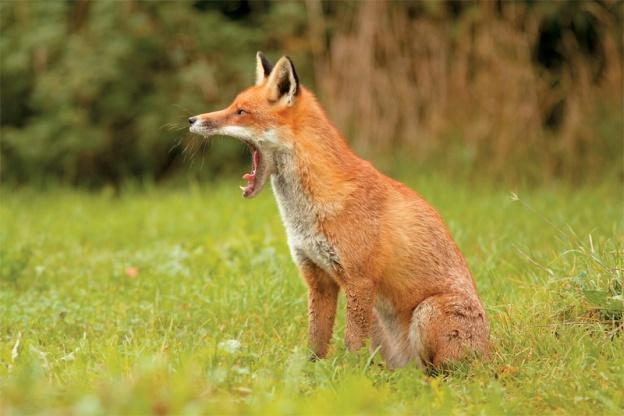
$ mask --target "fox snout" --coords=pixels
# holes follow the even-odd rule
[[[196,116],[193,116],[188,119],[191,127],[201,127],[207,129],[213,129],[218,127],[219,123],[215,120],[204,118],[200,118]]]
[[[204,135],[209,134],[220,127],[221,123],[217,120],[204,116],[193,116],[188,118],[189,123],[191,132]]]

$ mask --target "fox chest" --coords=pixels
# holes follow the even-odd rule
[[[283,224],[287,235],[287,239],[292,258],[298,265],[306,261],[311,261],[326,272],[332,275],[340,268],[340,260],[336,250],[323,233],[319,232],[316,222],[317,214],[316,208],[307,198],[297,182],[275,174],[271,179],[274,193]]]

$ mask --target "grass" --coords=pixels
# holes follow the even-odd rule
[[[340,312],[329,358],[315,363],[306,361],[306,291],[291,261],[277,211],[269,190],[250,202],[242,200],[234,182],[114,192],[89,193],[59,188],[46,191],[1,189],[0,214],[0,414],[194,414],[217,413],[276,414],[539,414],[621,414],[624,410],[624,349],[623,312],[624,226],[622,193],[618,184],[574,189],[553,185],[527,190],[506,189],[429,178],[407,181],[439,209],[465,255],[476,280],[490,320],[493,355],[489,362],[470,361],[446,374],[433,377],[411,367],[389,372],[364,350],[357,354],[346,354],[342,341],[344,318]]]

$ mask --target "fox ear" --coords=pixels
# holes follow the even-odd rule
[[[256,85],[261,85],[267,79],[271,72],[273,66],[270,62],[264,55],[262,52],[258,51],[256,55]]]
[[[284,100],[288,106],[292,105],[299,91],[299,81],[293,64],[289,57],[284,56],[277,62],[270,75],[267,83],[268,97],[270,101]]]

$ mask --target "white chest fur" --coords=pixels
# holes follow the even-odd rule
[[[341,267],[338,255],[335,249],[318,229],[317,224],[318,210],[305,194],[296,173],[287,166],[281,165],[280,173],[272,175],[271,180],[273,190],[285,229],[292,258],[298,264],[307,261],[311,261],[324,270],[331,274]]]

